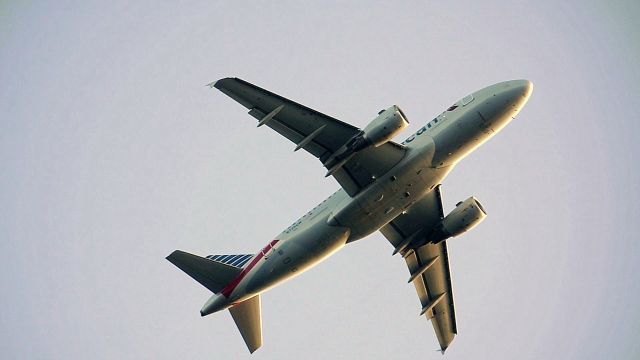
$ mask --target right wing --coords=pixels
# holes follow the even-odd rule
[[[360,132],[358,128],[261,88],[237,78],[226,78],[217,81],[212,85],[248,109],[250,115],[259,120],[258,126],[265,125],[271,128],[296,144],[295,150],[304,149],[320,160],[326,166],[331,163],[332,156]],[[351,197],[389,170],[403,158],[405,151],[403,146],[393,142],[388,142],[378,147],[371,147],[358,152],[346,161],[343,166],[331,174]]]
[[[420,315],[425,315],[431,321],[442,351],[446,350],[455,337],[457,331],[448,255],[446,241],[436,244],[428,243],[415,247],[410,243],[422,243],[444,216],[439,185],[427,195],[427,196],[410,207],[407,213],[399,216],[380,230],[383,234],[395,248],[394,254],[398,252],[404,257],[410,272],[409,282],[414,283],[422,308]]]

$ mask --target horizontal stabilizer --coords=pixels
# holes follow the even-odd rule
[[[255,256],[251,254],[241,254],[239,255],[210,255],[206,257],[207,259],[219,262],[228,265],[239,268],[243,268],[246,263]]]
[[[229,310],[251,354],[261,346],[263,341],[262,334],[261,307],[260,294],[253,297],[229,308]]]
[[[176,250],[167,257],[166,259],[172,263],[198,282],[214,293],[218,293],[229,283],[238,276],[242,269],[211,260],[178,250]]]

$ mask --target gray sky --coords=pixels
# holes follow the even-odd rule
[[[459,334],[445,356],[449,359],[487,358],[496,359],[634,359],[639,357],[640,245],[637,233],[640,216],[638,154],[640,76],[639,3],[635,1],[460,3],[448,7],[417,2],[391,3],[329,2],[304,6],[298,1],[216,3],[98,2],[0,2],[0,250],[4,256],[0,273],[0,357],[37,359],[250,358],[228,312],[200,318],[198,311],[210,294],[163,258],[176,248],[200,254],[255,252],[282,229],[337,188],[319,162],[267,128],[258,128],[242,106],[203,84],[228,76],[237,76],[362,128],[383,108],[398,103],[412,123],[400,141],[464,95],[502,80],[526,78],[535,82],[534,94],[516,121],[460,164],[442,185],[446,211],[471,194],[480,198],[489,213],[487,220],[472,232],[449,242]],[[420,306],[405,266],[382,236],[375,234],[348,247],[313,270],[263,296],[264,347],[251,357],[257,359],[441,358],[431,324],[418,316]]]

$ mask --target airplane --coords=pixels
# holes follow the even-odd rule
[[[344,247],[379,230],[394,248],[393,255],[400,254],[408,266],[410,276],[408,282],[414,284],[420,303],[419,314],[431,321],[442,353],[448,348],[457,332],[447,241],[472,229],[486,218],[486,210],[474,196],[456,204],[455,209],[445,216],[442,203],[441,183],[458,162],[505,127],[521,110],[532,94],[533,86],[529,80],[511,80],[488,86],[457,101],[401,143],[391,140],[408,126],[408,120],[400,108],[394,105],[382,111],[362,130],[237,78],[225,78],[210,84],[248,109],[248,113],[258,120],[258,127],[266,125],[296,144],[294,151],[303,149],[318,159],[327,170],[326,176],[333,176],[340,185],[339,189],[276,236],[255,254],[210,255],[203,257],[176,250],[166,258],[213,293],[199,312],[202,317],[228,308],[251,354],[262,346],[261,293],[304,272]]]

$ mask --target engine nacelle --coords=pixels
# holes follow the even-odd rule
[[[434,243],[438,243],[448,238],[457,236],[473,228],[483,221],[487,215],[484,209],[478,200],[473,197],[471,197],[457,204],[456,208],[447,215],[436,228],[430,239]]]
[[[408,126],[408,122],[399,107],[395,105],[385,110],[380,111],[377,117],[361,131],[356,134],[343,146],[339,149],[323,163],[329,170],[325,176],[331,175],[343,165],[356,153],[372,146],[377,147],[389,141],[396,135]]]
[[[408,121],[398,106],[395,105],[380,112],[378,116],[370,123],[363,130],[364,139],[369,143],[376,147],[377,147],[391,140],[395,135],[399,134],[402,130],[408,126]]]

